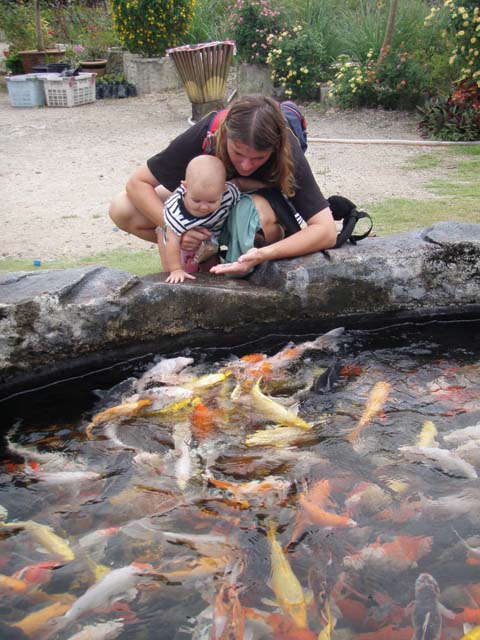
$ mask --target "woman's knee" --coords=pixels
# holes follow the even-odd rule
[[[131,221],[134,214],[133,208],[125,192],[122,192],[113,198],[108,211],[110,217],[117,227],[124,231],[128,231],[131,224]]]

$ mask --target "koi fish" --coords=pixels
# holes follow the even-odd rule
[[[79,483],[96,481],[103,478],[102,474],[92,471],[63,471],[51,472],[40,470],[28,470],[26,467],[25,471],[25,475],[47,485],[69,485],[74,484],[78,485]]]
[[[391,541],[386,543],[376,542],[366,546],[360,552],[344,557],[344,565],[357,571],[365,568],[365,566],[372,566],[381,569],[392,571],[403,571],[417,566],[417,562],[431,551],[433,540],[432,536],[404,536],[400,535]]]
[[[66,612],[70,607],[70,605],[58,602],[56,602],[50,605],[32,613],[26,616],[21,620],[11,625],[20,628],[25,634],[33,638],[38,637],[38,633],[41,628],[52,619],[57,618]]]
[[[450,444],[454,444],[458,445],[472,440],[480,440],[480,422],[475,425],[461,429],[457,429],[443,435],[444,441]]]
[[[62,567],[63,563],[52,561],[48,561],[26,566],[14,573],[14,577],[31,585],[43,584],[49,581],[52,575],[52,570]]]
[[[68,640],[114,640],[121,632],[124,627],[123,621],[117,620],[111,620],[113,621],[104,622],[88,625],[78,632],[68,638]]]
[[[459,639],[462,640],[480,640],[480,626],[470,627],[472,626],[468,625],[464,625],[464,627],[469,627],[471,628],[465,629],[464,628],[465,634]]]
[[[246,446],[266,446],[285,447],[292,446],[311,439],[315,439],[314,434],[308,432],[305,428],[292,426],[288,427],[279,426],[281,427],[270,428],[258,430],[254,433],[247,436],[245,442]]]
[[[245,628],[246,618],[238,596],[239,589],[236,584],[242,565],[242,561],[237,561],[232,569],[227,583],[222,583],[213,604],[213,619],[212,628],[210,636],[211,640],[245,640]]]
[[[207,389],[220,383],[225,381],[231,374],[231,372],[227,370],[227,371],[217,373],[207,374],[184,384],[183,387],[197,392],[203,389]]]
[[[115,601],[120,599],[130,601],[136,597],[137,593],[136,585],[145,573],[153,568],[149,565],[136,563],[131,564],[117,569],[112,570],[107,574],[97,583],[93,585],[81,596],[73,603],[59,620],[61,626],[71,623],[90,611],[100,608],[108,607]]]
[[[159,579],[165,582],[176,584],[178,583],[183,584],[205,579],[213,575],[217,575],[224,572],[227,565],[227,559],[223,557],[214,558],[214,557],[203,556],[192,561],[188,561],[186,568],[168,571],[150,571],[148,574],[149,577]]]
[[[442,614],[450,618],[455,618],[454,614],[447,609],[439,602],[438,597],[440,590],[437,582],[429,573],[422,573],[417,578],[415,584],[415,601],[412,616],[412,622],[414,629],[414,634],[411,640],[440,640],[442,629]]]
[[[386,492],[377,485],[370,482],[361,482],[354,487],[345,500],[345,506],[350,516],[358,514],[373,515],[381,510],[386,506],[390,499]]]
[[[298,427],[306,429],[310,429],[311,425],[283,406],[271,398],[262,393],[260,389],[260,377],[251,388],[250,397],[254,409],[260,413],[265,418],[270,421],[279,425]]]
[[[69,471],[80,471],[85,469],[86,464],[78,459],[73,460],[59,452],[42,452],[33,447],[26,447],[14,442],[7,436],[6,438],[9,451],[27,460],[36,462],[47,470],[52,471],[56,470]]]
[[[214,557],[223,557],[233,550],[239,550],[234,541],[226,536],[218,534],[197,534],[181,533],[165,531],[159,531],[159,535],[160,539],[173,544],[183,544],[205,556]]]
[[[420,432],[417,437],[416,444],[418,446],[438,446],[438,443],[435,438],[439,434],[434,424],[431,420],[425,420],[422,428]]]
[[[392,625],[388,625],[381,628],[376,631],[357,634],[351,639],[354,640],[412,640],[412,635],[413,631],[412,627],[400,627]]]
[[[478,475],[474,467],[469,463],[465,461],[453,452],[449,450],[436,447],[418,446],[402,446],[399,449],[408,461],[420,462],[430,467],[439,469],[445,473],[461,477],[475,479]]]
[[[350,443],[355,443],[360,435],[373,418],[381,412],[390,393],[391,387],[389,383],[381,381],[375,384],[370,394],[365,408],[355,428],[348,434],[347,439]]]
[[[268,584],[274,593],[277,603],[283,611],[295,624],[300,629],[307,629],[307,616],[305,596],[301,585],[298,579],[293,572],[287,558],[275,536],[275,526],[270,522],[268,532],[268,539],[270,547],[271,572]]]
[[[86,434],[89,439],[91,438],[91,433],[94,428],[99,425],[114,419],[132,417],[138,414],[143,408],[152,404],[152,399],[141,399],[131,402],[126,402],[107,409],[94,415],[90,423],[86,429]]]
[[[261,480],[254,480],[247,482],[236,483],[229,481],[216,479],[212,477],[209,478],[209,483],[218,488],[226,489],[238,499],[240,498],[260,495],[274,492],[278,495],[284,496],[290,487],[290,482],[281,478],[273,476],[268,476]]]
[[[138,381],[137,386],[137,390],[143,390],[152,383],[157,384],[159,383],[169,385],[174,384],[178,384],[179,380],[177,374],[194,362],[193,358],[183,357],[176,357],[174,358],[165,358],[149,369],[144,373]]]
[[[56,534],[50,526],[37,523],[33,521],[20,521],[9,523],[0,523],[0,527],[20,529],[26,530],[36,542],[56,556],[65,561],[68,562],[74,559],[74,554],[68,543],[62,538]]]
[[[431,499],[419,494],[421,509],[423,514],[435,518],[451,519],[460,516],[467,516],[473,523],[478,524],[480,521],[480,498],[478,491],[470,490],[465,490],[456,494],[452,494],[435,499]]]
[[[325,527],[335,527],[340,528],[353,527],[358,524],[349,517],[325,509],[324,506],[331,504],[329,500],[330,490],[330,484],[328,479],[324,479],[315,484],[307,493],[301,493],[297,499],[301,508],[300,520],[305,519],[301,516],[305,516],[309,524],[313,523]],[[298,536],[299,523],[297,522],[294,538]]]
[[[268,357],[264,354],[249,354],[240,358],[240,362],[230,366],[235,370],[242,373],[244,378],[261,376],[267,379],[273,374],[284,368],[289,367],[292,363],[296,361],[308,350],[318,350],[327,349],[331,351],[338,351],[338,339],[344,332],[344,328],[340,327],[332,330],[320,336],[313,341],[309,341],[296,345],[292,342],[287,344],[283,349],[272,356]]]
[[[26,591],[29,587],[28,583],[20,579],[15,576],[9,576],[0,574],[0,592],[7,591],[7,592],[12,591],[16,593],[21,593]]]
[[[326,619],[326,623],[324,627],[321,631],[318,636],[318,640],[331,640],[333,629],[334,631],[336,621],[332,614],[329,601],[327,598],[324,608],[324,611]]]

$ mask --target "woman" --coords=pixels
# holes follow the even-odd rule
[[[316,183],[308,163],[295,136],[288,128],[278,103],[270,97],[259,95],[247,95],[236,101],[231,107],[215,135],[214,152],[225,164],[228,178],[247,177],[261,182],[265,187],[253,199],[261,215],[269,216],[274,211],[286,229],[286,237],[270,245],[252,248],[232,263],[217,264],[209,272],[217,274],[244,275],[257,265],[270,260],[295,257],[331,247],[336,243],[336,227],[327,202]],[[164,227],[163,204],[183,179],[188,162],[203,151],[212,116],[207,116],[179,136],[163,151],[149,159],[145,166],[139,168],[127,182],[126,191],[115,198],[110,209],[110,217],[120,229],[153,243],[157,242],[156,227]],[[182,239],[182,250],[195,250],[210,234],[209,230],[196,228],[186,233]],[[279,195],[279,190],[287,196],[295,209],[307,224],[300,229],[284,198]]]

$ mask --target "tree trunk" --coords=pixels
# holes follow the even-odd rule
[[[384,38],[379,57],[377,61],[377,65],[381,64],[388,53],[391,47],[392,42],[393,38],[395,21],[398,3],[398,0],[391,0],[390,6]]]
[[[41,19],[40,4],[40,0],[35,0],[34,4],[35,16],[36,45],[38,51],[44,51],[45,47],[44,43]]]

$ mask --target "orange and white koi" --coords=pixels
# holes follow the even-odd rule
[[[14,573],[14,577],[31,585],[44,584],[50,580],[52,576],[52,571],[63,566],[63,563],[55,561],[47,561],[38,563],[24,567]]]
[[[141,399],[131,402],[125,402],[105,410],[94,415],[90,423],[86,429],[86,434],[89,439],[91,438],[91,433],[94,428],[99,425],[114,419],[132,417],[136,415],[144,408],[152,404],[152,399]]]
[[[273,493],[284,497],[290,486],[290,482],[281,478],[273,476],[268,476],[261,480],[254,480],[247,482],[241,482],[237,483],[225,480],[221,480],[210,477],[209,483],[218,488],[222,488],[232,493],[235,498],[240,499],[246,497],[256,496]]]
[[[305,595],[298,579],[294,573],[282,548],[275,535],[275,526],[270,522],[268,532],[268,539],[270,547],[271,572],[268,584],[274,593],[277,603],[285,614],[292,620],[299,629],[307,629],[307,611]]]
[[[158,383],[168,385],[181,383],[186,379],[183,375],[180,379],[178,374],[194,362],[193,358],[185,357],[177,357],[173,358],[166,358],[162,359],[156,364],[150,368],[142,375],[137,384],[137,389],[142,390],[149,385]]]
[[[390,393],[391,386],[388,382],[380,381],[375,384],[369,395],[366,406],[355,428],[348,434],[347,439],[350,443],[355,443],[363,431],[375,416],[379,414],[382,410]]]
[[[361,570],[366,566],[372,566],[382,569],[392,571],[401,571],[413,568],[417,566],[417,562],[431,551],[433,540],[432,536],[408,536],[400,535],[391,541],[386,543],[376,542],[366,546],[360,552],[344,557],[344,564],[347,568],[351,568],[355,570]]]
[[[213,618],[211,634],[210,636],[211,640],[244,640],[245,636],[245,614],[239,599],[239,587],[236,583],[242,566],[242,561],[237,561],[231,571],[228,581],[222,583],[213,603]]]

